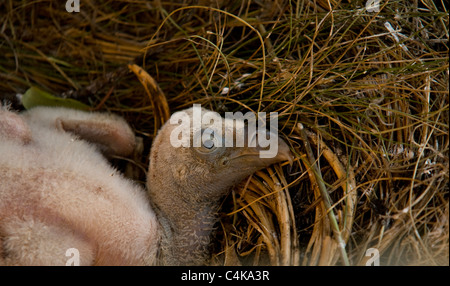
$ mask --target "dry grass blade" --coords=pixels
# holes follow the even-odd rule
[[[343,211],[344,215],[339,220],[339,227],[342,237],[342,239],[346,245],[350,237],[353,225],[357,200],[356,183],[353,168],[350,166],[344,167],[334,152],[315,134],[306,130],[305,132],[315,145],[319,147],[321,151],[321,153],[330,165],[338,178],[342,182],[338,185],[343,189],[343,195],[340,201],[338,201],[331,207],[333,208],[342,201],[345,200],[345,206]]]
[[[347,253],[345,249],[346,243],[342,235],[342,231],[338,225],[336,216],[332,207],[331,199],[329,196],[323,180],[319,169],[316,164],[316,161],[313,154],[308,142],[307,136],[305,131],[303,125],[299,124],[299,129],[300,133],[305,145],[307,156],[309,160],[309,168],[311,168],[311,171],[315,178],[316,183],[320,192],[321,197],[324,207],[329,219],[331,228],[335,237],[336,243],[331,247],[337,247],[340,251],[341,255],[344,265],[350,265],[348,258]],[[327,246],[329,245],[327,242]]]
[[[163,92],[155,80],[144,70],[135,64],[128,65],[128,67],[138,78],[145,90],[151,100],[153,111],[154,109],[155,121],[155,133],[170,117],[170,112],[167,100]]]

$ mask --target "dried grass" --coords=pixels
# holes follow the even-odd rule
[[[365,1],[195,1],[170,2],[129,0],[109,1],[81,0],[81,13],[66,13],[63,1],[6,1],[0,2],[0,99],[10,101],[16,109],[22,108],[14,96],[35,85],[55,94],[80,100],[98,110],[106,110],[124,115],[143,141],[142,155],[135,158],[134,180],[144,181],[149,148],[158,128],[167,118],[168,107],[173,112],[199,103],[215,111],[279,111],[280,131],[297,157],[293,166],[275,165],[257,173],[235,188],[223,202],[220,222],[214,234],[213,264],[238,265],[329,265],[343,264],[365,265],[367,248],[378,248],[382,265],[449,265],[449,259],[449,133],[449,110],[448,11],[443,2],[426,0],[416,1],[381,1],[381,12],[369,12],[364,9]],[[146,86],[127,67],[133,64],[147,72],[156,81]]]

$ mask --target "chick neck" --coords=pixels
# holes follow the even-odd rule
[[[209,257],[209,252],[210,236],[216,222],[217,218],[216,214],[218,210],[219,202],[222,195],[218,195],[213,198],[199,201],[197,198],[189,199],[177,195],[181,193],[199,193],[204,190],[197,190],[191,189],[180,192],[171,192],[170,196],[159,195],[152,195],[150,200],[157,215],[163,232],[160,243],[160,263],[163,265],[202,265],[206,264]],[[165,188],[171,190],[177,190],[177,186],[174,186],[170,183],[166,182]],[[222,194],[226,191],[217,192]],[[153,185],[148,188],[156,187]],[[149,194],[156,194],[151,192]],[[166,199],[170,197],[170,200]]]

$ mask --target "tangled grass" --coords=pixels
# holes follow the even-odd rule
[[[381,265],[449,265],[449,113],[448,8],[443,1],[380,1],[379,9],[366,9],[366,1],[326,0],[284,1],[174,1],[170,2],[134,0],[99,1],[81,0],[80,13],[66,13],[64,1],[41,0],[31,1],[0,1],[0,100],[9,101],[16,110],[23,108],[15,97],[31,86],[37,86],[61,97],[75,98],[99,110],[119,113],[127,119],[143,142],[143,150],[133,160],[134,172],[128,173],[137,181],[144,181],[150,145],[158,129],[167,118],[167,113],[183,109],[197,103],[221,113],[227,111],[279,112],[279,132],[290,145],[296,159],[293,165],[275,165],[258,172],[234,188],[223,202],[220,221],[214,233],[212,265],[366,265],[368,248],[377,248]],[[156,79],[154,88],[145,87],[128,67],[134,64]]]

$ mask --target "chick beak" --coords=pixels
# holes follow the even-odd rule
[[[250,165],[264,167],[268,166],[274,163],[285,161],[287,160],[292,167],[294,157],[291,152],[289,147],[286,142],[275,134],[271,133],[268,134],[274,139],[269,142],[277,146],[272,146],[270,145],[266,147],[261,147],[259,140],[257,140],[258,136],[266,136],[266,140],[267,138],[267,133],[259,135],[257,131],[256,136],[249,134],[247,128],[245,128],[245,136],[244,147],[239,148],[235,148],[230,155],[230,159],[235,159],[239,158],[243,163],[247,163]]]
[[[275,159],[281,162],[282,161],[289,161],[289,165],[292,166],[294,161],[294,157],[289,147],[285,141],[280,138],[278,138],[278,152],[276,156],[275,155]]]

